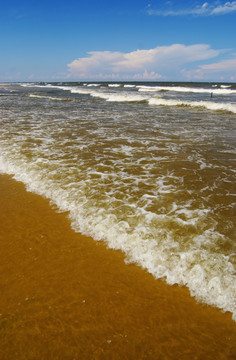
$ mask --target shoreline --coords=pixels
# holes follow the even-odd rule
[[[108,249],[104,242],[97,242],[72,230],[66,214],[57,212],[55,208],[49,205],[49,201],[41,196],[26,191],[25,186],[8,175],[0,175],[0,216],[1,222],[0,245],[1,249],[0,276],[1,295],[0,300],[0,359],[121,359],[233,359],[236,355],[236,323],[232,320],[230,312],[223,314],[220,310],[198,302],[190,296],[187,288],[167,285],[162,280],[155,280],[153,276],[136,265],[124,263],[124,256],[120,251]]]

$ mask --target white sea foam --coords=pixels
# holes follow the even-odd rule
[[[32,87],[32,83],[20,83],[20,86],[25,87]]]
[[[230,88],[232,86],[230,85],[220,85],[221,88]]]
[[[128,93],[109,93],[103,92],[95,91],[90,93],[91,96],[101,98],[107,100],[105,101],[114,102],[140,102],[147,101],[148,98],[144,96],[138,94]]]
[[[108,87],[112,87],[117,88],[118,87],[122,87],[122,84],[120,84],[114,83],[116,84],[110,83],[112,84],[108,84]]]
[[[83,84],[86,85],[88,87],[98,87],[102,84],[96,83],[91,83],[89,84]]]
[[[236,321],[236,306],[235,302],[236,288],[234,269],[228,258],[220,253],[215,254],[201,248],[201,243],[205,245],[220,236],[214,229],[209,229],[194,239],[197,247],[182,251],[179,244],[164,227],[159,229],[159,234],[153,235],[152,224],[173,222],[177,215],[187,215],[187,220],[182,220],[183,225],[196,226],[198,219],[205,216],[207,210],[196,210],[192,213],[186,208],[180,208],[176,206],[172,208],[173,215],[158,215],[137,206],[130,208],[134,215],[139,217],[139,221],[132,231],[127,221],[119,221],[116,215],[107,213],[105,209],[99,209],[93,204],[88,205],[88,201],[78,187],[79,183],[69,183],[63,190],[57,182],[50,180],[51,175],[47,174],[47,170],[42,174],[19,159],[18,163],[12,158],[11,162],[1,159],[0,164],[1,172],[13,174],[16,179],[25,183],[29,190],[45,196],[52,200],[62,211],[69,211],[72,225],[75,230],[91,236],[97,240],[105,240],[110,247],[124,251],[127,257],[127,261],[135,262],[145,268],[157,278],[165,278],[167,283],[184,285],[188,286],[190,293],[199,300],[218,307],[226,311],[231,311]],[[151,195],[147,194],[145,199],[150,200]],[[106,174],[97,172],[101,178]],[[160,178],[160,185],[166,187]],[[163,193],[172,189],[162,189]],[[223,272],[219,271],[220,268],[225,270]],[[182,221],[178,216],[177,221]]]
[[[135,88],[136,86],[137,85],[126,84],[125,83],[124,88]]]
[[[217,111],[226,111],[234,113],[236,113],[236,104],[226,103],[220,103],[208,101],[185,101],[160,98],[150,98],[148,101],[150,105],[165,106],[178,106],[199,107],[203,107],[210,110]]]
[[[229,95],[236,94],[236,90],[231,90],[227,88],[216,89],[208,88],[193,87],[175,86],[137,86],[138,90],[138,91],[145,92],[155,92],[166,91],[192,93],[200,93],[209,94],[211,93],[217,95]]]
[[[29,97],[43,99],[47,99],[55,101],[70,101],[71,99],[66,98],[62,98],[56,97],[46,96],[40,95],[30,94]]]
[[[164,88],[159,86],[152,86],[141,85],[137,86],[138,91],[143,92],[157,92],[163,90],[164,90]]]
[[[106,89],[103,91],[91,89],[87,89],[80,87],[64,87],[64,90],[68,90],[72,93],[84,94],[88,94],[93,97],[97,97],[105,100],[109,102],[142,102],[148,99],[148,97],[142,95],[129,92],[112,92],[106,91]]]

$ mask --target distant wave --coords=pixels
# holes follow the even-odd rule
[[[125,83],[124,88],[134,88],[137,86],[135,85],[130,84],[126,84]]]
[[[108,84],[108,87],[122,87],[122,84],[116,84],[118,83],[114,84]]]
[[[36,98],[41,98],[57,101],[70,101],[73,99],[63,98],[53,97],[45,95],[44,97],[44,95],[40,95],[30,94],[29,97]]]
[[[220,85],[221,88],[230,88],[232,86],[230,85]]]
[[[138,93],[120,92],[98,91],[100,90],[85,87],[77,86],[56,86],[50,85],[46,87],[56,88],[67,91],[69,91],[73,94],[87,94],[93,97],[97,97],[105,100],[109,102],[140,102],[147,101],[148,99],[149,98]]]
[[[224,111],[236,113],[236,104],[228,102],[204,101],[193,101],[174,99],[166,99],[162,97],[157,97],[153,96],[155,92],[165,91],[188,92],[200,93],[227,94],[229,95],[236,94],[236,90],[231,90],[227,88],[215,89],[194,88],[178,86],[157,86],[133,85],[125,84],[126,90],[118,90],[120,88],[120,84],[107,84],[112,86],[110,91],[109,87],[105,88],[100,87],[101,84],[88,84],[92,86],[76,86],[47,84],[43,85],[37,84],[30,84],[26,83],[21,85],[26,87],[31,86],[36,86],[42,88],[47,88],[58,89],[68,91],[73,94],[87,94],[91,96],[103,99],[109,102],[146,102],[150,105],[163,106],[173,106],[200,107],[215,111]],[[37,95],[31,94],[30,97],[37,97],[42,95]],[[128,88],[132,88],[136,87],[138,91],[134,90]],[[50,99],[61,100],[56,97]],[[50,96],[44,96],[48,98]]]
[[[84,86],[91,87],[98,87],[102,84],[94,83],[95,84],[91,83],[93,84],[84,84]]]
[[[153,92],[166,91],[183,92],[202,93],[210,94],[211,93],[221,95],[227,95],[236,94],[236,90],[232,90],[222,86],[222,88],[221,89],[211,88],[205,89],[207,88],[200,88],[194,87],[196,88],[191,87],[175,86],[144,86],[140,85],[142,86],[137,86],[139,92]]]
[[[148,101],[148,98],[139,94],[133,93],[132,94],[126,93],[108,93],[96,91],[90,93],[91,96],[101,98],[107,100],[105,101],[114,102],[141,102]]]
[[[236,113],[236,105],[229,103],[220,103],[208,101],[185,101],[170,99],[151,97],[148,95],[141,95],[135,92],[108,92],[96,90],[91,90],[79,87],[64,87],[65,90],[69,90],[73,93],[89,94],[90,96],[95,97],[101,98],[109,102],[146,102],[150,104],[150,105],[175,106],[201,107],[203,107],[209,110],[218,111],[226,111]]]
[[[152,98],[148,100],[149,105],[166,106],[178,106],[199,107],[203,107],[209,110],[220,111],[226,111],[234,113],[236,113],[236,105],[228,103],[219,103],[207,101],[185,101],[168,99],[158,98]]]
[[[211,93],[217,95],[229,95],[236,94],[236,90],[230,89],[232,85],[220,85],[220,88],[215,88],[219,85],[214,85],[210,88],[195,87],[183,86],[178,86],[174,85],[172,86],[168,86],[156,85],[158,86],[150,85],[138,85],[130,84],[110,83],[106,85],[111,88],[121,88],[119,87],[128,88],[136,88],[140,92],[154,92],[169,91],[173,92],[196,93],[210,94]],[[77,91],[77,93],[80,88],[82,92],[86,88],[97,88],[102,86],[104,84],[96,83],[85,83],[81,86],[77,86],[46,84],[41,85],[36,83],[20,83],[21,86],[26,87],[31,87],[33,86],[45,88],[56,88],[64,90],[69,90],[73,92]]]

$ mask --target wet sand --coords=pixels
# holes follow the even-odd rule
[[[74,232],[65,214],[59,213],[42,197],[25,191],[24,185],[5,175],[0,175],[0,220],[1,224],[0,243],[0,359],[117,359],[236,359],[236,324],[229,313],[223,314],[220,310],[198,303],[190,297],[187,289],[176,286],[169,286],[153,277],[136,265],[124,263],[124,257],[121,252],[107,249],[104,243],[98,242]]]

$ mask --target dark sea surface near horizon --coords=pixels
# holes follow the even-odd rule
[[[236,259],[235,234],[236,188],[235,184],[236,166],[236,84],[200,83],[28,83],[0,84],[0,169],[26,184],[28,189],[49,198],[60,210],[68,212],[74,230],[106,242],[109,247],[122,250],[126,255],[127,262],[134,262],[146,269],[155,277],[164,279],[168,284],[186,285],[197,300],[231,312],[236,320],[236,291],[235,268]]]

